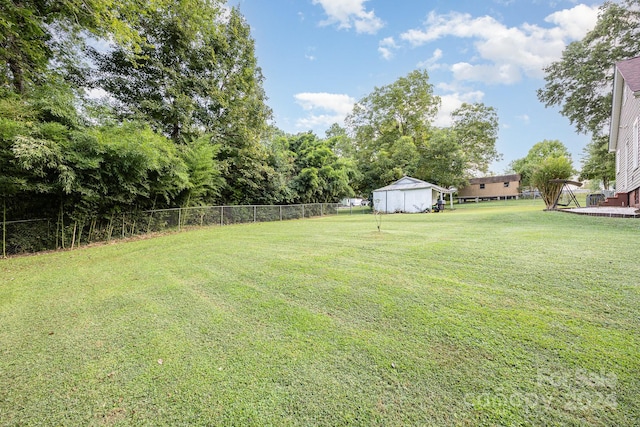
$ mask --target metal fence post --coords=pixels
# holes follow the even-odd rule
[[[254,206],[254,217],[253,221],[255,224],[256,220],[256,212],[257,206]]]
[[[224,210],[224,206],[221,206],[220,223],[221,227],[223,224],[223,220]]]
[[[282,205],[279,206],[279,211],[280,221],[282,221]]]
[[[181,210],[183,209],[179,208],[178,209],[178,231],[180,231],[181,227]]]

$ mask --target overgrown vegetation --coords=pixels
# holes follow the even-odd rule
[[[7,219],[59,218],[67,223],[80,222],[89,217],[109,218],[118,213],[170,207],[233,204],[283,204],[333,202],[356,194],[366,197],[372,189],[406,173],[447,185],[464,181],[471,171],[484,171],[496,156],[497,116],[489,106],[465,104],[454,113],[454,127],[438,130],[432,123],[440,104],[426,73],[415,71],[386,87],[376,90],[355,106],[348,131],[335,123],[323,138],[308,132],[290,136],[268,123],[272,117],[263,88],[264,77],[257,60],[249,26],[237,8],[229,8],[224,0],[170,0],[107,2],[69,0],[57,6],[56,2],[10,2],[0,7],[0,59],[6,65],[0,73],[0,192]],[[376,107],[376,117],[359,117],[363,104]],[[375,127],[373,140],[362,139]],[[371,155],[381,157],[371,168]],[[88,93],[105,95],[100,100]]]
[[[372,215],[343,215],[320,219],[211,228],[141,241],[5,260],[0,265],[0,424],[95,425],[512,425],[636,425],[640,415],[640,361],[639,264],[624,254],[636,253],[637,221],[577,216],[543,210],[540,200],[468,204],[440,214],[386,215],[379,233]]]

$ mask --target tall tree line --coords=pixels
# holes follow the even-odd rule
[[[352,173],[351,165],[334,154],[328,142],[313,135],[287,135],[267,125],[271,115],[262,85],[264,78],[257,62],[249,27],[238,9],[227,7],[223,0],[153,0],[149,2],[72,0],[63,2],[26,0],[0,2],[0,55],[5,65],[0,73],[0,191],[5,213],[10,219],[62,215],[72,218],[110,215],[117,212],[176,206],[212,204],[285,203],[327,201],[353,194],[348,182]],[[87,95],[96,89],[107,96],[98,101]]]
[[[154,0],[147,2],[82,0],[52,1],[11,1],[0,2],[0,55],[5,65],[0,73],[0,195],[8,219],[44,217],[81,221],[91,217],[109,218],[118,213],[167,207],[220,204],[273,204],[331,202],[356,194],[366,196],[375,188],[408,174],[445,186],[460,185],[471,175],[486,171],[490,162],[496,158],[497,116],[491,106],[465,104],[452,115],[452,127],[440,128],[433,125],[440,103],[425,71],[416,71],[374,91],[358,102],[343,127],[335,123],[322,138],[311,132],[288,134],[269,124],[271,116],[249,26],[237,8],[228,8],[223,0]],[[100,100],[88,93],[103,93]]]

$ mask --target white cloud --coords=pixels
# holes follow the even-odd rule
[[[467,81],[477,81],[489,84],[512,84],[518,82],[521,78],[521,74],[519,68],[511,64],[490,64],[474,65],[464,62],[451,65],[451,70],[456,80]]]
[[[380,41],[379,44],[378,51],[384,59],[389,60],[393,57],[393,51],[399,47],[396,43],[393,37],[387,37]]]
[[[423,29],[412,29],[401,34],[400,38],[415,47],[446,37],[468,38],[474,41],[476,59],[471,63],[463,62],[453,65],[452,70],[458,79],[491,83],[511,84],[520,81],[523,75],[530,77],[539,78],[543,76],[543,67],[560,58],[562,51],[568,42],[582,38],[597,22],[598,8],[580,4],[572,8],[559,11],[546,17],[545,21],[555,26],[544,28],[537,25],[523,24],[518,27],[508,27],[489,16],[475,18],[470,15],[454,12],[442,15],[431,12],[428,16]]]
[[[363,33],[374,34],[384,26],[384,22],[376,16],[373,10],[367,11],[364,5],[367,0],[312,0],[313,5],[321,4],[328,18],[320,23],[322,25],[330,25],[337,24],[339,29],[348,29],[355,27],[356,32]]]
[[[344,119],[344,117],[336,115],[329,115],[321,114],[319,115],[311,115],[307,117],[301,118],[296,121],[296,128],[303,130],[314,130],[320,128],[329,128],[332,124],[337,123],[341,123]]]
[[[304,110],[312,110],[317,108],[334,111],[347,114],[351,111],[355,102],[355,99],[345,94],[334,94],[322,92],[318,93],[312,93],[307,92],[294,95],[297,103],[302,106]]]
[[[442,58],[443,54],[443,53],[441,49],[436,49],[430,58],[417,64],[418,68],[435,69],[440,68],[440,66],[436,63]]]
[[[484,97],[484,93],[481,91],[471,91],[467,92],[456,92],[444,95],[440,95],[441,101],[441,107],[435,120],[434,121],[434,125],[438,127],[449,127],[451,124],[451,113],[458,108],[464,103],[474,103],[481,102]]]
[[[356,100],[350,96],[345,94],[317,93],[311,93],[307,92],[294,95],[295,100],[303,109],[309,113],[306,117],[299,119],[295,126],[302,129],[311,129],[319,127],[327,127],[337,122],[341,123],[344,119],[352,110]]]
[[[490,37],[491,34],[502,32],[504,26],[491,17],[487,16],[473,19],[470,14],[465,14],[454,12],[447,14],[441,15],[431,12],[428,16],[426,23],[426,28],[422,30],[413,29],[401,34],[401,39],[408,41],[414,46],[418,46],[448,36],[453,36],[462,38],[471,37]]]
[[[523,114],[523,115],[516,116],[516,118],[526,124],[529,124],[530,122],[530,118],[527,114]]]
[[[317,59],[314,53],[316,50],[316,48],[312,46],[311,46],[306,49],[307,51],[304,58],[310,61],[314,61]]]
[[[585,34],[585,28],[590,29],[595,25],[594,13],[596,17],[598,9],[581,4],[580,4],[571,9],[567,9],[556,12],[546,17],[544,21],[557,25],[558,28],[564,32],[566,37],[572,40],[577,40],[582,38]]]

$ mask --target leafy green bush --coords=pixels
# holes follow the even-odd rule
[[[552,207],[554,202],[559,194],[562,190],[562,184],[549,182],[555,179],[568,179],[574,174],[574,170],[570,160],[565,156],[557,156],[553,157],[549,157],[541,161],[534,170],[532,176],[532,182],[534,186],[538,188],[545,203],[548,209]]]

